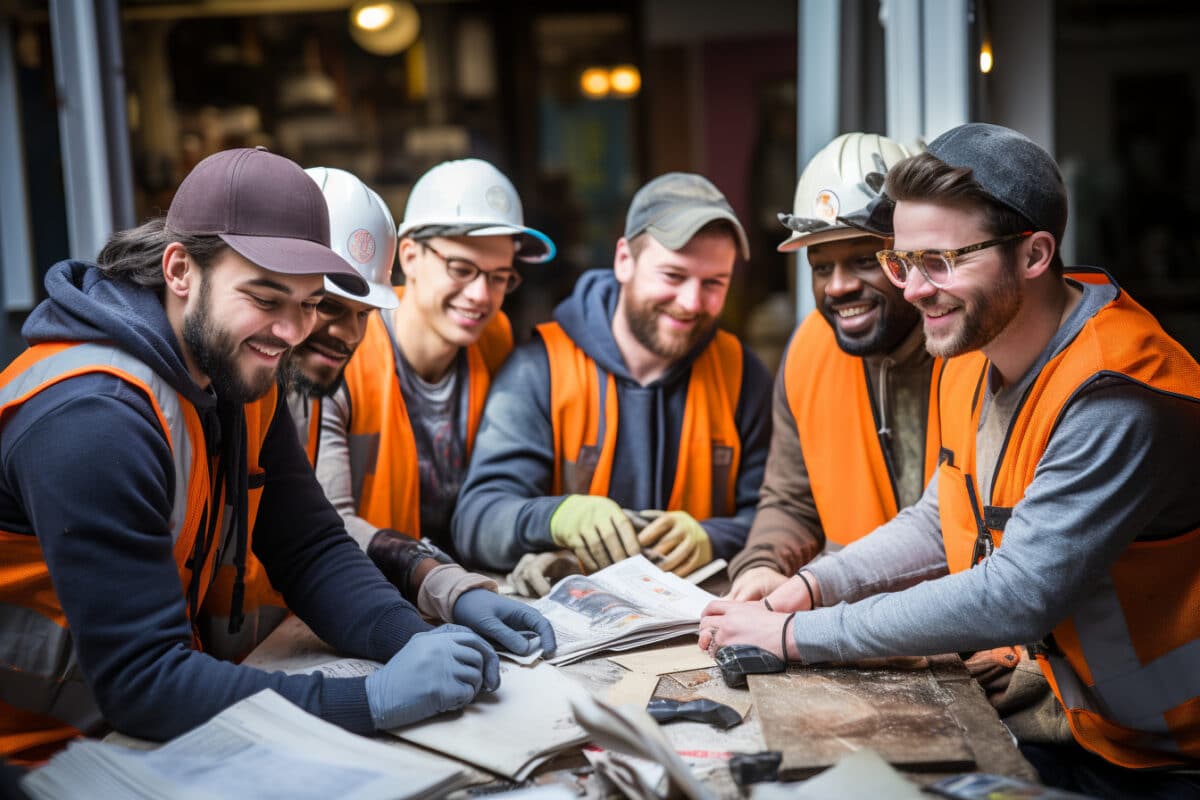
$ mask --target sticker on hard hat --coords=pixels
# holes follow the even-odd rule
[[[511,207],[511,203],[507,192],[500,186],[492,186],[487,190],[485,195],[486,201],[490,207],[501,213],[507,213]]]
[[[813,216],[831,225],[835,224],[840,208],[840,202],[838,197],[831,189],[823,189],[817,192],[813,205]]]
[[[375,239],[371,233],[365,229],[360,228],[351,233],[347,241],[347,250],[353,259],[361,263],[367,263],[374,257],[376,250],[376,244]]]

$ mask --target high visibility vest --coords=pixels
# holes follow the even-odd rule
[[[788,403],[796,425],[815,503],[827,539],[843,546],[862,537],[894,517],[899,511],[898,493],[889,453],[878,433],[883,421],[878,418],[864,359],[842,351],[828,322],[817,312],[812,312],[798,328],[786,353],[784,365],[784,386]],[[928,482],[937,466],[941,430],[937,413],[937,389],[944,365],[943,359],[934,359],[929,390],[930,394],[925,429],[924,482]]]
[[[346,367],[344,378],[350,398],[351,420],[348,441],[352,491],[358,516],[377,528],[388,528],[420,539],[420,502],[418,456],[412,425],[399,383],[393,342],[380,314],[372,314],[362,341]],[[468,371],[468,405],[465,444],[468,458],[480,422],[491,378],[512,350],[513,340],[509,319],[499,311],[486,327],[476,343],[466,348]],[[403,296],[403,287],[396,287],[397,296]]]
[[[70,631],[36,535],[0,530],[0,674],[0,755],[17,761],[44,759],[75,735],[100,730],[104,721],[77,663]],[[196,550],[199,536],[219,536],[224,526],[222,502],[213,503],[209,458],[198,411],[143,362],[112,346],[90,343],[46,343],[29,348],[0,374],[0,423],[25,402],[50,386],[82,374],[101,373],[115,375],[143,393],[149,400],[171,449],[176,479],[170,522],[175,558],[190,620],[194,619],[209,590],[219,542],[211,541],[197,575],[187,565]],[[258,458],[277,398],[273,390],[267,397],[246,406],[248,468],[251,475],[259,473]],[[250,490],[249,524],[252,529],[261,491]],[[219,514],[214,527],[207,519],[215,506]],[[198,649],[201,641],[194,631],[192,645]]]
[[[1081,746],[1116,764],[1132,768],[1166,766],[1200,758],[1200,552],[1200,527],[1164,539],[1136,540],[1124,550],[1105,577],[1052,632],[1052,648],[1037,648],[1037,660],[1066,713],[1073,735]],[[1200,414],[1200,365],[1137,303],[1122,292],[1085,324],[1073,341],[1043,366],[1012,421],[993,480],[990,506],[981,506],[977,482],[975,441],[987,364],[981,354],[950,360],[946,372],[963,370],[966,379],[942,382],[943,450],[939,473],[939,509],[949,571],[965,571],[1001,544],[1004,526],[1030,484],[1060,417],[1075,395],[1094,378],[1120,378],[1195,403]],[[1087,283],[1111,283],[1105,273],[1081,271],[1070,276]]]
[[[683,510],[698,520],[731,515],[735,510],[735,490],[742,448],[735,417],[742,383],[743,355],[741,342],[733,335],[719,329],[711,342],[692,364],[673,486],[665,510]],[[616,381],[576,344],[556,322],[536,326],[546,348],[550,371],[550,409],[555,455],[552,494],[584,494],[608,496],[620,418]]]

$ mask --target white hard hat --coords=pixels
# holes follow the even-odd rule
[[[776,248],[784,252],[820,243],[865,235],[862,231],[839,223],[836,218],[861,211],[880,194],[887,170],[899,161],[924,149],[922,145],[906,147],[880,135],[855,132],[840,135],[816,154],[806,167],[797,184],[792,214],[779,213],[780,222],[794,233]]]
[[[464,159],[444,162],[432,168],[421,177],[413,187],[406,206],[404,218],[398,229],[398,237],[424,232],[434,235],[469,236],[513,235],[519,237],[517,260],[533,263],[542,263],[554,257],[556,248],[552,240],[543,233],[524,225],[522,204],[511,181],[489,162],[478,159]]]
[[[331,248],[352,266],[369,284],[369,293],[360,297],[349,294],[327,280],[325,289],[328,293],[384,309],[396,308],[399,300],[389,281],[397,247],[393,217],[381,197],[353,174],[337,168],[316,167],[305,170],[323,190],[329,212]]]

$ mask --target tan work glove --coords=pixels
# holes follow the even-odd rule
[[[684,511],[641,510],[638,515],[652,520],[637,536],[642,547],[651,549],[652,553],[661,559],[655,563],[662,569],[684,577],[713,559],[712,545],[708,535],[698,521]]]
[[[582,569],[578,559],[568,549],[527,554],[521,558],[507,577],[508,584],[516,593],[528,597],[538,597],[545,596],[556,582],[569,575],[582,573]]]
[[[589,573],[637,554],[641,551],[632,523],[619,505],[608,497],[574,494],[566,497],[552,515],[549,525],[552,539],[555,544],[572,550]]]

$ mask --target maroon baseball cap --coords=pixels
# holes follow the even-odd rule
[[[198,235],[215,235],[248,260],[265,269],[284,274],[321,274],[352,295],[365,296],[369,290],[367,282],[340,256],[331,249],[328,209],[321,188],[297,163],[260,147],[225,150],[203,159],[182,181],[167,213],[166,226],[174,232]]]

